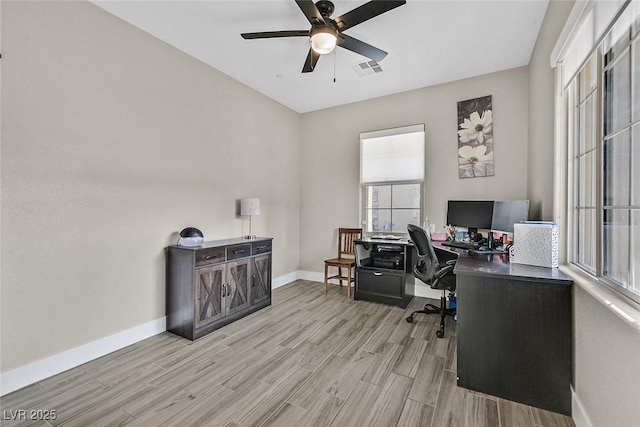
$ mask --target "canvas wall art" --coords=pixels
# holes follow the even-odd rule
[[[491,95],[458,102],[458,166],[459,178],[470,178],[490,176],[494,176],[494,159],[493,155],[494,149],[492,107],[492,97]]]

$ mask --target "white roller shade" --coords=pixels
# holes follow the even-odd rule
[[[403,128],[365,133],[361,134],[361,183],[367,183],[424,180],[425,152],[425,134],[423,125],[416,125]]]
[[[629,6],[638,7],[637,2],[628,0],[616,0],[598,1],[594,0],[582,1],[578,0],[575,4],[573,9],[553,50],[550,58],[552,68],[563,63],[564,70],[563,74],[564,78],[563,86],[568,82],[604,36],[616,16],[620,14],[623,9]]]

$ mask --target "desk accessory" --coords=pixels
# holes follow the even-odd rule
[[[435,233],[431,234],[431,240],[434,241],[445,241],[447,240],[447,236],[446,233]]]
[[[512,246],[509,251],[511,263],[515,263],[554,268],[558,267],[558,258],[559,232],[557,224],[550,222],[530,222],[528,221],[514,224],[514,241]]]
[[[194,247],[201,246],[204,240],[202,232],[198,229],[194,227],[188,227],[183,229],[180,233],[180,238],[178,242],[178,246],[190,247]]]

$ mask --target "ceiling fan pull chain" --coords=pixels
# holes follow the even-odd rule
[[[334,55],[334,63],[333,78],[333,82],[336,83],[336,58],[337,52],[335,49],[333,53]]]

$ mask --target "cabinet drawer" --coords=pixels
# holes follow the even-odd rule
[[[249,257],[251,254],[251,243],[243,244],[226,247],[227,260],[231,260],[240,258]]]
[[[253,242],[252,245],[252,255],[255,255],[264,253],[271,252],[272,248],[272,242],[270,241],[263,241],[259,242]]]
[[[216,263],[225,261],[225,247],[214,247],[216,248],[211,248],[199,250],[196,253],[196,267],[204,265]]]
[[[357,291],[365,293],[396,298],[403,298],[403,293],[404,277],[402,273],[399,274],[382,270],[368,269],[359,268],[357,272]]]

